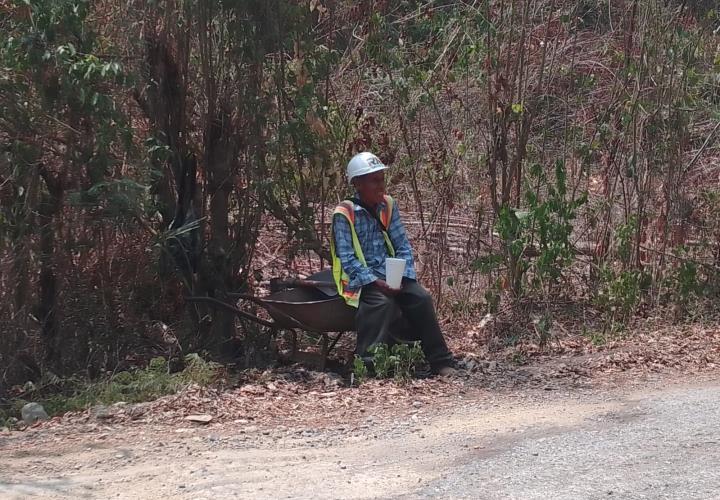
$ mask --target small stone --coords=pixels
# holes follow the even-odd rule
[[[258,431],[258,427],[256,426],[249,426],[242,429],[242,432],[251,433],[257,432]]]
[[[113,416],[112,412],[105,405],[99,405],[92,408],[91,412],[96,419],[102,420],[112,418]]]
[[[416,408],[419,408],[423,406],[423,403],[419,401],[413,401],[412,406]]]
[[[213,416],[211,415],[205,414],[202,414],[198,415],[190,415],[186,417],[185,416],[185,420],[191,421],[191,422],[203,424],[208,424],[211,420],[212,422]]]
[[[0,428],[0,434],[10,434],[10,429],[7,427],[4,427]]]
[[[27,425],[31,425],[40,420],[46,420],[49,418],[42,405],[32,402],[23,406],[21,410],[21,415],[22,419]]]
[[[122,454],[116,454],[115,457],[117,459],[121,459],[125,456]]]

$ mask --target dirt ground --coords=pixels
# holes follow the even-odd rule
[[[142,418],[98,418],[91,413],[42,423],[25,431],[0,435],[0,498],[118,498],[123,499],[188,498],[391,498],[395,497],[498,498],[606,498],[614,493],[623,498],[704,498],[718,486],[719,452],[715,431],[720,401],[720,377],[711,369],[689,375],[669,367],[658,371],[624,371],[597,376],[583,375],[578,363],[554,361],[523,368],[486,367],[457,380],[416,381],[412,384],[377,383],[358,388],[282,393],[279,381],[267,383],[253,391],[255,414],[229,404],[217,406],[218,395],[175,397],[149,408]],[[192,413],[205,410],[216,418],[206,426],[182,418],[190,404]],[[689,471],[675,463],[685,449],[693,452],[687,459],[703,463],[701,469]],[[239,401],[241,393],[225,393],[221,397]],[[695,483],[686,482],[695,473]]]

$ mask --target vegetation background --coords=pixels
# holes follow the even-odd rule
[[[474,325],[483,324],[482,345],[548,347],[561,335],[583,335],[589,345],[632,332],[633,321],[651,316],[666,322],[715,321],[720,289],[720,9],[714,0],[358,0],[52,0],[0,0],[0,396],[28,380],[47,385],[74,374],[89,378],[142,366],[158,354],[182,365],[187,353],[204,352],[214,359],[236,361],[242,367],[261,367],[273,362],[275,340],[267,330],[222,311],[183,301],[187,294],[226,298],[229,292],[263,293],[259,283],[273,276],[306,274],[328,265],[329,211],[348,191],[342,174],[347,161],[356,151],[371,150],[390,166],[390,191],[398,199],[416,251],[421,279],[433,292],[453,343]]]

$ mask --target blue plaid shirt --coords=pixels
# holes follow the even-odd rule
[[[336,253],[341,262],[343,269],[351,279],[347,287],[351,290],[356,290],[379,279],[385,279],[385,259],[390,256],[383,236],[378,221],[363,208],[355,204],[355,228],[367,265],[363,265],[356,256],[353,246],[351,229],[348,220],[343,216],[338,214],[334,216],[332,225],[335,241]],[[393,211],[387,232],[395,251],[395,257],[404,259],[406,263],[404,277],[411,279],[416,279],[412,250],[399,214],[398,205],[394,202]],[[379,208],[386,206],[383,202]]]

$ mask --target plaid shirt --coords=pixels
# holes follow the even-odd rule
[[[351,229],[348,220],[343,216],[338,214],[334,215],[332,228],[335,240],[336,252],[341,262],[343,269],[350,278],[348,289],[356,290],[379,279],[385,279],[385,259],[390,256],[378,222],[362,207],[355,205],[355,228],[367,265],[363,265],[356,256],[353,246]],[[405,278],[416,279],[412,250],[399,214],[398,205],[394,203],[388,230],[388,235],[395,251],[395,257],[406,260]],[[386,204],[382,203],[380,207],[384,208]]]

